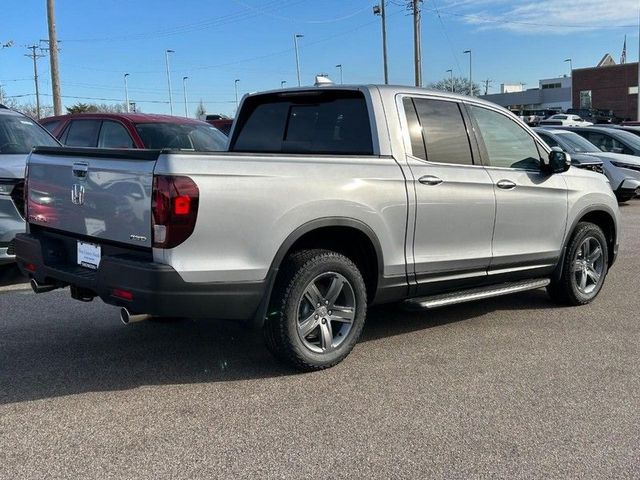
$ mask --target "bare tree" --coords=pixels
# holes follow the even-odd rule
[[[462,77],[453,77],[453,79],[449,77],[430,84],[426,87],[434,90],[438,90],[452,92],[465,95],[469,95],[469,82],[468,78]],[[473,95],[477,96],[481,94],[481,90],[480,85],[474,82],[473,85]],[[452,81],[453,83],[453,90],[452,87]]]
[[[205,115],[206,117],[207,112],[203,102],[204,101],[200,100],[195,113],[196,114],[196,118],[201,119],[203,119]]]

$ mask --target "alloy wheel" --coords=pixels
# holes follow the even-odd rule
[[[356,313],[356,298],[354,290],[349,281],[342,275],[336,272],[326,272],[315,277],[306,287],[298,305],[298,311],[297,328],[299,337],[306,348],[316,353],[328,353],[339,347],[346,339],[352,328]]]

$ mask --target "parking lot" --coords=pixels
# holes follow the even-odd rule
[[[425,313],[408,313],[392,306],[372,310],[361,341],[345,362],[325,372],[299,375],[274,363],[258,338],[246,333],[240,326],[223,322],[155,321],[126,326],[119,324],[117,309],[97,301],[85,305],[71,300],[65,290],[37,296],[25,290],[1,290],[0,299],[0,476],[4,478],[229,478],[233,477],[320,478],[459,478],[495,476],[505,478],[637,478],[640,474],[640,342],[638,287],[640,266],[640,202],[622,206],[624,220],[621,253],[598,300],[584,308],[555,308],[542,290]]]

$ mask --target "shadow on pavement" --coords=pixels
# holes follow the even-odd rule
[[[23,283],[27,283],[27,278],[22,275],[16,265],[4,265],[0,267],[0,287]]]
[[[292,370],[277,363],[264,347],[259,334],[247,331],[242,325],[223,321],[155,320],[124,326],[117,321],[117,310],[100,304],[83,305],[66,298],[67,292],[60,292],[44,299],[44,313],[33,319],[33,310],[34,294],[28,293],[11,295],[9,318],[0,319],[0,404],[5,404],[87,392],[124,390],[149,385],[204,383],[272,377],[296,374]],[[536,309],[553,307],[544,291],[535,291],[517,295],[427,312],[406,312],[395,306],[372,308],[360,343],[475,318],[489,312],[504,309]],[[0,310],[4,314],[9,301],[7,296],[0,296]]]

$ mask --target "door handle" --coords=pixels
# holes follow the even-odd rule
[[[513,181],[503,179],[497,182],[497,187],[501,189],[508,190],[515,189],[516,185]]]
[[[426,175],[419,178],[419,182],[422,184],[427,185],[431,185],[433,186],[441,184],[444,181],[438,177],[431,175]]]

